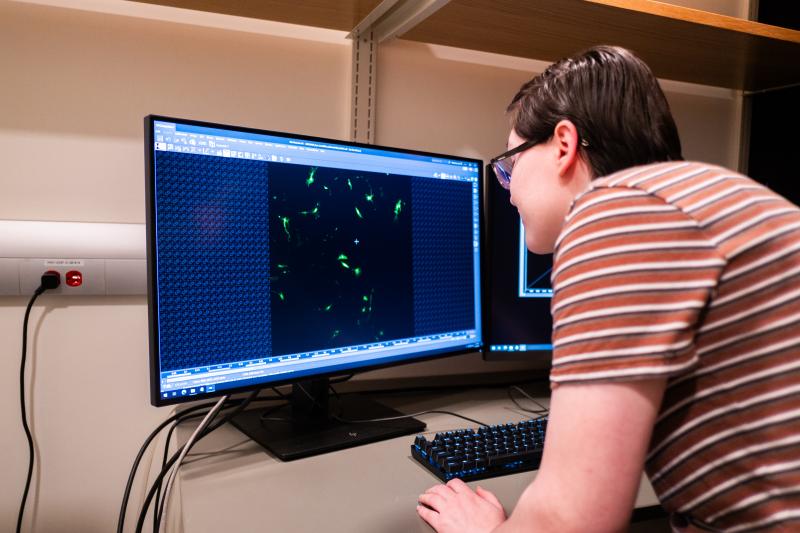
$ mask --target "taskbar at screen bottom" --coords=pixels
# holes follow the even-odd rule
[[[552,351],[552,344],[490,344],[487,351],[494,352],[515,352],[538,351]]]
[[[226,389],[235,389],[260,385],[268,386],[275,383],[307,378],[323,374],[341,373],[430,357],[434,355],[472,349],[480,350],[481,344],[478,331],[473,330],[406,339],[368,345],[348,347],[325,351],[313,352],[221,365],[161,373],[160,386],[160,395],[164,400],[219,392]]]

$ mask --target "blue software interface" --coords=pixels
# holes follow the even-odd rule
[[[151,301],[158,403],[222,391],[388,364],[480,347],[480,169],[479,161],[271,133],[151,117],[150,213]]]

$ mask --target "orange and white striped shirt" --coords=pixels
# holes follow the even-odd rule
[[[637,167],[594,180],[590,189],[575,200],[556,245],[553,274],[553,365],[550,380],[555,383],[634,380],[657,376],[669,378],[650,446],[645,468],[664,508],[715,529],[729,531],[800,530],[800,208],[747,177],[720,167],[690,162],[670,162]]]

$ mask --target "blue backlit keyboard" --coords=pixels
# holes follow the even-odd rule
[[[477,430],[466,429],[437,433],[430,442],[424,435],[418,435],[411,447],[411,456],[445,482],[455,478],[470,481],[537,469],[541,460],[547,423],[547,417],[515,423],[481,427]]]

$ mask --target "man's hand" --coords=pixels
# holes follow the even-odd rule
[[[437,485],[432,487],[419,497],[418,514],[439,533],[486,533],[492,531],[506,520],[506,516],[502,506],[496,497],[490,492],[479,487],[474,493],[461,479],[453,479],[445,485]]]

